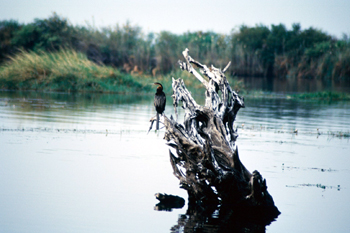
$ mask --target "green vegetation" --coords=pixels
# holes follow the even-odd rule
[[[40,53],[22,51],[5,63],[0,69],[0,87],[4,89],[23,90],[39,90],[62,91],[78,91],[113,92],[136,92],[142,89],[142,84],[129,75],[122,75],[118,70],[102,65],[98,65],[87,59],[86,55],[69,50],[61,50],[57,52],[38,52]]]
[[[189,89],[195,94],[201,93],[204,89],[201,86],[202,84],[192,77],[189,73],[179,70],[166,75],[161,75],[154,77],[147,75],[128,74],[122,73],[117,69],[110,66],[99,65],[89,60],[85,54],[72,50],[62,49],[56,52],[32,52],[21,51],[4,63],[0,68],[0,89],[21,90],[67,91],[117,93],[132,93],[150,92],[155,91],[154,81],[161,82],[164,86],[164,90],[167,94],[172,92],[172,81],[171,77],[182,77]],[[235,86],[239,82],[232,78],[231,80]],[[239,88],[238,84],[235,88]]]
[[[325,91],[323,92],[307,93],[303,93],[291,95],[288,95],[289,98],[304,99],[314,99],[331,101],[334,100],[350,100],[350,94],[335,92]]]
[[[171,83],[171,77],[183,77],[187,83],[195,91],[200,84],[196,81],[186,78],[186,74],[178,70],[177,61],[182,58],[181,53],[185,48],[189,48],[191,55],[205,64],[222,68],[231,60],[232,64],[227,72],[228,76],[256,76],[288,78],[298,78],[344,80],[350,80],[350,40],[346,35],[341,39],[334,38],[318,29],[312,28],[302,29],[300,24],[293,24],[291,29],[287,29],[283,24],[267,26],[261,25],[250,27],[243,25],[228,35],[212,32],[187,32],[179,35],[166,31],[145,34],[140,27],[132,25],[128,22],[121,26],[117,24],[113,27],[96,28],[89,25],[85,26],[72,26],[67,19],[61,17],[54,13],[51,17],[44,19],[35,19],[33,23],[21,24],[14,20],[0,21],[0,61],[1,71],[0,80],[1,88],[12,89],[39,89],[46,90],[122,92],[137,91],[150,91],[153,87],[149,84],[155,81],[164,82],[164,86]],[[238,89],[243,89],[237,79],[233,80]]]

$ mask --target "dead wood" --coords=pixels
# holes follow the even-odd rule
[[[189,56],[188,49],[183,52],[185,60],[178,62],[181,69],[194,75],[205,87],[205,106],[198,105],[192,97],[181,78],[172,80],[173,95],[172,95],[175,114],[175,119],[164,115],[163,122],[166,129],[164,138],[172,149],[170,151],[170,161],[175,175],[180,181],[181,188],[187,190],[189,197],[189,201],[197,206],[203,206],[224,204],[250,206],[274,206],[273,200],[267,190],[266,181],[258,171],[249,172],[240,160],[236,142],[238,135],[234,125],[237,114],[240,108],[244,107],[244,99],[231,88],[225,75],[230,63],[222,70],[213,66],[209,68]],[[177,108],[181,102],[185,112],[183,123],[178,123],[178,117]],[[198,73],[193,65],[200,69]]]

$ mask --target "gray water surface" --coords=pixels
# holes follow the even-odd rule
[[[150,118],[155,115],[152,96],[42,93],[28,92],[0,92],[0,232],[171,232],[171,228],[178,224],[179,218],[186,214],[187,205],[169,212],[153,210],[157,202],[153,194],[160,192],[182,196],[187,200],[187,193],[179,187],[179,183],[173,174],[169,159],[168,148],[163,140],[164,128],[158,134],[153,131],[147,134]],[[350,130],[350,104],[346,102],[297,101],[284,99],[245,99],[246,108],[240,110],[236,121],[239,137],[237,141],[241,161],[250,171],[258,170],[267,181],[268,189],[282,215],[265,228],[267,232],[347,232],[350,226],[348,210],[350,206],[350,144],[348,135]],[[169,97],[165,114],[169,116],[174,113]]]

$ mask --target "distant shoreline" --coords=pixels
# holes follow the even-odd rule
[[[172,93],[172,77],[176,78],[183,77],[186,87],[194,94],[202,94],[202,84],[188,73],[180,70],[175,73],[171,73],[167,75],[158,75],[154,77],[150,75],[133,75],[124,73],[115,68],[103,65],[98,65],[88,59],[84,54],[70,50],[61,50],[57,52],[41,52],[39,53],[22,51],[5,63],[0,66],[0,90],[37,91],[52,92],[109,93],[125,94],[129,93],[140,94],[152,93],[155,91],[154,82],[160,82],[163,84],[165,93]],[[302,93],[296,94],[277,95],[273,93],[259,91],[259,90],[248,91],[244,88],[244,84],[236,78],[227,77],[233,89],[246,97],[255,98],[277,98],[302,99],[344,100],[350,100],[350,95],[345,93],[331,92]]]
[[[291,30],[282,24],[268,26],[260,24],[253,27],[242,25],[235,30],[228,34],[217,33],[212,31],[200,31],[175,34],[168,31],[162,31],[158,33],[151,32],[145,33],[142,28],[129,22],[124,25],[117,25],[113,27],[97,28],[93,26],[74,26],[65,18],[53,13],[48,19],[35,19],[33,23],[22,24],[14,20],[5,20],[0,22],[0,64],[4,64],[10,56],[15,56],[19,51],[52,52],[64,49],[70,49],[85,55],[88,60],[100,65],[113,67],[127,74],[146,76],[168,75],[178,71],[177,61],[182,58],[182,51],[188,48],[193,58],[208,66],[213,65],[218,68],[224,68],[228,62],[232,62],[226,73],[231,76],[258,77],[269,77],[330,80],[350,82],[350,38],[346,35],[341,39],[335,38],[323,31],[312,27],[303,29],[299,23],[292,24]]]

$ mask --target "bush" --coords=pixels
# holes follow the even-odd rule
[[[0,63],[4,61],[6,57],[6,56],[11,55],[16,51],[16,48],[12,43],[13,38],[16,33],[21,29],[22,25],[18,23],[19,22],[12,20],[8,20],[10,21],[0,21]]]
[[[13,46],[27,50],[40,51],[42,50],[47,51],[54,51],[64,47],[71,47],[74,42],[74,28],[68,24],[68,20],[60,17],[54,13],[50,18],[46,19],[35,19],[33,23],[28,24],[21,27],[21,29],[15,32],[12,41]]]
[[[42,52],[28,52],[22,51],[0,67],[0,84],[2,88],[9,89],[35,89],[61,91],[91,91],[120,92],[137,91],[141,89],[142,85],[129,77],[123,75],[117,70],[111,67],[100,66],[88,60],[86,55],[70,50],[61,50],[58,52],[52,52],[48,53]]]
[[[341,41],[333,38],[320,30],[311,27],[302,30],[300,24],[293,24],[290,30],[282,24],[267,26],[261,24],[251,27],[243,25],[237,30],[228,35],[207,31],[187,32],[179,35],[164,31],[157,34],[153,33],[144,34],[141,28],[128,22],[122,26],[118,24],[112,27],[96,28],[90,25],[84,26],[72,26],[67,19],[60,17],[55,13],[47,19],[35,19],[33,23],[22,25],[15,21],[0,21],[0,62],[4,62],[5,58],[9,55],[13,56],[15,51],[45,51],[53,52],[62,49],[71,49],[85,54],[88,59],[99,65],[109,65],[129,74],[149,75],[170,74],[178,69],[177,60],[182,59],[181,52],[188,47],[194,58],[202,60],[204,64],[222,68],[231,60],[232,65],[227,73],[231,75],[235,74],[239,76],[270,76],[312,78],[349,78],[349,52],[350,46],[349,39],[345,36]]]

